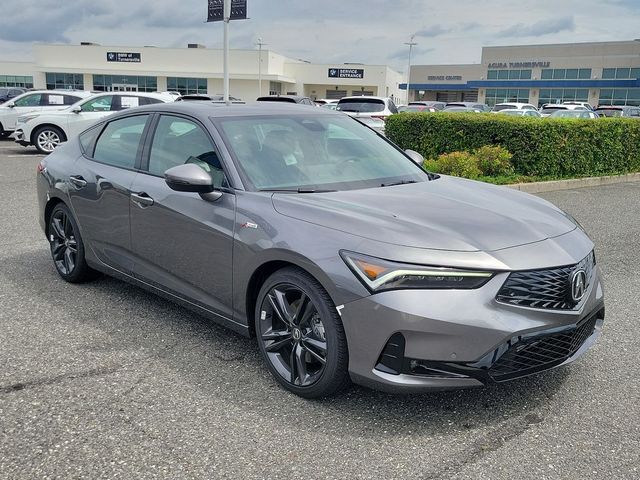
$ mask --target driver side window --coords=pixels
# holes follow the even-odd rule
[[[109,95],[107,96],[103,96],[86,102],[82,104],[81,108],[83,112],[106,112],[111,110],[113,96]]]
[[[219,188],[228,186],[217,151],[209,137],[201,126],[194,122],[183,118],[166,115],[162,115],[157,125],[151,146],[148,169],[149,173],[159,176],[164,176],[164,172],[170,168],[180,165],[190,163],[196,164],[211,175],[215,187]]]

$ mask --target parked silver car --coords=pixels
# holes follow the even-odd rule
[[[398,113],[398,110],[391,98],[386,97],[364,96],[354,96],[350,97],[344,97],[340,99],[335,110],[341,111],[351,116],[358,117],[372,117],[384,120],[392,114]]]
[[[216,106],[206,102],[178,102],[134,108],[108,117],[55,150],[39,164],[37,179],[39,215],[57,272],[67,282],[83,282],[103,272],[163,296],[245,335],[255,336],[267,367],[281,385],[304,398],[322,397],[340,390],[351,380],[370,387],[408,392],[477,386],[516,378],[572,362],[585,352],[598,337],[604,318],[604,293],[592,242],[574,219],[546,201],[517,191],[463,179],[431,174],[421,169],[422,157],[414,151],[405,152],[347,115],[314,107],[279,104]]]

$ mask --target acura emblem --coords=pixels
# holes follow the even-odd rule
[[[582,299],[585,293],[586,289],[586,273],[583,269],[579,269],[574,272],[571,279],[571,292],[572,300],[577,303]]]

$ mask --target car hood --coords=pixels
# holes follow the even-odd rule
[[[275,210],[283,215],[376,241],[411,247],[456,251],[492,251],[540,241],[562,235],[577,227],[561,210],[542,199],[507,188],[442,175],[438,180],[396,186],[314,194],[274,194],[272,199]]]

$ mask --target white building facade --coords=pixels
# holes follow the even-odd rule
[[[29,88],[74,89],[105,91],[178,91],[183,94],[190,93],[222,94],[223,88],[223,51],[190,44],[188,48],[115,47],[92,44],[70,45],[35,44],[33,63],[0,62],[0,86],[24,86]],[[403,80],[402,75],[385,65],[339,64],[314,64],[289,58],[269,50],[231,50],[230,55],[230,95],[251,102],[262,94],[292,94],[308,96],[313,99],[324,98],[339,98],[346,95],[374,95],[400,97],[399,85]]]

